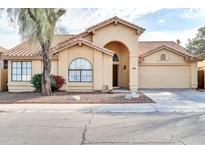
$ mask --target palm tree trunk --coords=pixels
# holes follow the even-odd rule
[[[41,83],[42,87],[42,95],[47,96],[51,95],[50,79],[51,65],[51,61],[49,53],[50,42],[49,40],[47,41],[46,42],[41,44],[42,48],[43,64],[43,71]]]

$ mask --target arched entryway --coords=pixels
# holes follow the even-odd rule
[[[115,54],[113,56],[113,87],[128,88],[129,88],[129,51],[127,47],[122,43],[118,41],[114,41],[107,43],[104,47],[111,50],[115,52]]]

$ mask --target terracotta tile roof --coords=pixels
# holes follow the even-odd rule
[[[127,21],[119,18],[120,17],[115,16],[111,18],[97,24],[86,29],[87,32],[90,32],[91,31],[102,27],[113,22],[118,22],[126,25],[134,29],[137,29],[141,31],[142,34],[145,30],[145,29],[141,27]]]
[[[145,29],[136,25],[121,19],[115,16],[116,17],[111,18],[100,23],[90,27],[85,31],[76,35],[66,35],[62,36],[58,35],[54,37],[54,39],[51,44],[51,49],[58,46],[62,46],[71,40],[75,38],[76,39],[81,38],[89,34],[88,30],[96,29],[106,25],[107,24],[111,23],[116,21],[127,25],[135,29],[139,29],[141,33],[145,30]],[[21,43],[15,47],[9,50],[7,51],[9,52],[4,53],[3,56],[8,57],[28,57],[39,56],[40,54],[41,49],[40,44],[36,41],[35,41],[28,40]],[[99,47],[99,46],[95,44],[95,47]]]
[[[8,50],[2,47],[0,47],[0,54],[2,54],[8,51]]]
[[[63,48],[68,47],[76,43],[80,43],[80,42],[88,45],[101,51],[109,53],[111,50],[106,49],[94,43],[84,39],[82,39],[82,37],[88,35],[90,31],[101,27],[105,25],[116,21],[127,25],[133,28],[138,29],[142,32],[141,33],[145,30],[144,28],[140,27],[117,17],[114,17],[95,25],[88,28],[83,32],[76,35],[61,35],[63,36],[57,35],[54,38],[54,39],[51,44],[51,52],[54,53],[58,52],[63,49]],[[166,48],[171,49],[183,55],[190,56],[191,56],[187,51],[186,49],[176,43],[172,41],[140,41],[138,46],[139,50],[139,56],[144,56],[154,51],[162,48]],[[29,41],[29,40],[21,43],[15,47],[7,51],[6,53],[2,54],[3,56],[14,57],[31,57],[40,56],[40,53],[41,49],[40,44],[36,41]]]
[[[129,22],[119,18],[116,16],[113,17],[108,19],[104,21],[90,27],[85,30],[87,31],[84,31],[74,36],[76,38],[82,38],[84,36],[88,35],[92,30],[97,29],[113,22],[117,21],[135,29],[139,29],[141,33],[145,31],[145,29],[141,27]],[[64,43],[68,41],[70,39],[66,40],[65,40],[59,43]]]
[[[16,57],[21,56],[38,56],[40,55],[41,47],[38,41],[34,41],[28,40],[26,41],[25,41],[21,43],[15,47],[9,50],[7,51],[9,52],[4,53],[3,56],[18,56]],[[60,42],[67,40],[75,36],[73,35],[65,35],[59,36],[61,35],[56,35],[53,40],[51,44],[51,48],[55,46]]]
[[[180,45],[173,41],[139,41],[138,45],[139,53],[138,51],[139,55],[140,56],[144,56],[152,52],[162,48],[167,48],[171,50],[173,50],[179,53],[180,54],[187,56],[191,56],[184,47],[180,46]]]
[[[83,37],[88,35],[89,33],[85,31],[78,34],[72,36],[74,37],[69,38],[59,42],[57,45],[62,46],[60,45],[66,43],[66,42],[71,40],[72,39],[82,38]]]
[[[113,51],[102,47],[99,45],[88,40],[81,38],[75,38],[71,39],[71,40],[60,44],[52,48],[50,49],[52,50],[50,50],[52,54],[54,54],[58,53],[63,50],[63,49],[68,48],[74,45],[79,44],[79,45],[84,44],[91,47],[96,49],[102,52],[112,56],[114,53]]]

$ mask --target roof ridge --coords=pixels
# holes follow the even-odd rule
[[[127,25],[131,25],[131,26],[136,28],[141,29],[142,33],[145,29],[145,28],[139,26],[134,23],[131,22],[118,17],[119,16],[115,16],[110,18],[104,20],[104,21],[99,22],[87,28],[86,27],[86,31],[89,31],[96,28],[97,27],[103,25],[101,24],[106,24],[107,22],[111,22],[117,20],[117,21],[126,23]]]

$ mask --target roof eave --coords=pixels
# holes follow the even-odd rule
[[[142,58],[150,55],[160,50],[165,49],[173,52],[184,57],[192,57],[192,55],[187,54],[189,53],[186,54],[179,51],[173,48],[168,47],[164,46],[163,46],[156,48],[152,50],[151,50],[148,52],[144,54],[141,54],[140,57],[142,57]]]
[[[41,60],[44,58],[41,56],[5,56],[5,55],[1,57],[2,59],[7,60]],[[51,56],[51,60],[55,60],[58,58],[55,56]]]
[[[76,41],[64,46],[57,48],[53,48],[51,52],[52,55],[55,55],[64,50],[78,44],[80,46],[83,44],[91,47],[96,49],[97,50],[102,51],[102,52],[111,56],[115,55],[114,54],[114,52],[105,48],[101,47],[98,47],[93,44],[91,43],[93,42],[88,42],[88,40],[86,41],[82,39],[80,39],[76,40]]]

